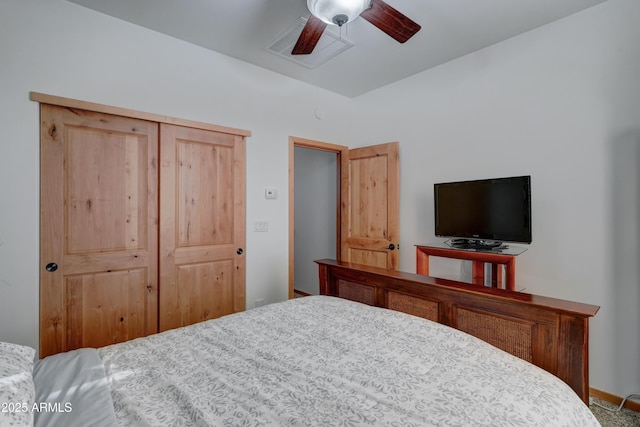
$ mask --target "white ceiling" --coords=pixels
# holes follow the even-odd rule
[[[355,19],[341,35],[352,42],[354,46],[313,70],[266,51],[266,47],[298,19],[310,15],[304,0],[68,0],[75,3],[121,19],[192,43],[349,97],[354,97],[485,47],[583,10],[606,0],[386,0],[386,2],[421,25],[422,29],[405,44],[400,44],[363,19]],[[329,26],[326,31],[339,32],[337,27]]]

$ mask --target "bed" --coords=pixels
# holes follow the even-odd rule
[[[320,280],[324,295],[299,298],[98,349],[79,349],[33,362],[34,349],[13,344],[0,343],[0,404],[0,424],[48,426],[156,426],[167,425],[326,426],[437,426],[454,425],[599,426],[586,405],[569,384],[549,372],[467,333],[425,318],[377,306],[384,294],[381,283],[400,285],[388,271],[324,260],[320,262]],[[374,304],[365,304],[332,294],[345,292],[354,285],[374,289]],[[406,277],[405,285],[416,285]]]

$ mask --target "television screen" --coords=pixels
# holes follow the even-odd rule
[[[434,184],[435,226],[435,235],[441,237],[449,237],[465,239],[531,243],[532,239],[531,216],[531,191],[530,176],[515,177],[443,183]]]

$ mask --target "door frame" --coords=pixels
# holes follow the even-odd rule
[[[35,92],[29,92],[29,99],[38,103],[91,111],[93,112],[109,114],[150,121],[159,123],[163,123],[214,131],[247,137],[251,137],[251,131],[208,123],[172,117],[153,113],[149,113],[125,108],[79,100]]]
[[[348,160],[347,152],[349,147],[340,145],[293,136],[289,136],[289,216],[288,220],[289,224],[289,258],[288,279],[289,289],[288,293],[289,299],[294,298],[294,250],[295,202],[295,148],[298,147],[335,153],[337,157],[337,178],[336,195],[337,199],[336,208],[336,259],[340,261],[341,235],[341,190],[340,192],[342,163],[345,159]]]

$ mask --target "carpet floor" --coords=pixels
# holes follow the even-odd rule
[[[608,402],[592,397],[590,400],[590,408],[603,427],[640,427],[640,412],[636,412],[625,408],[619,411],[617,411],[618,406]]]

